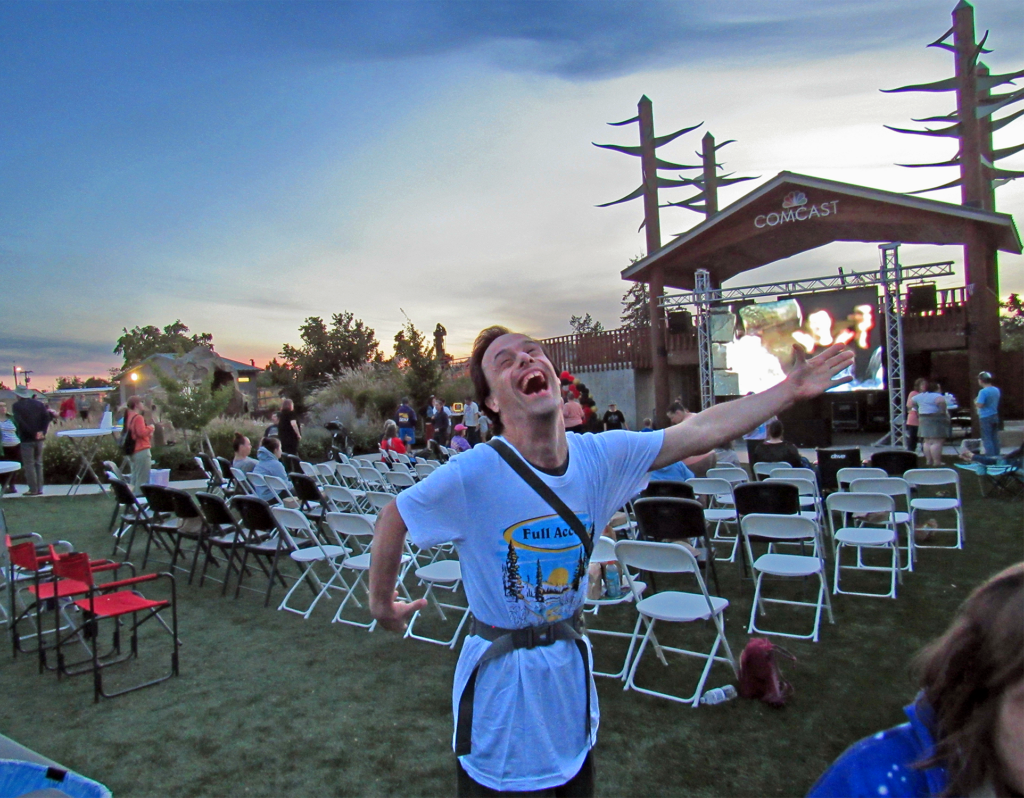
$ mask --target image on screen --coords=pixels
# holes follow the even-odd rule
[[[845,343],[855,354],[854,365],[841,376],[852,376],[852,381],[836,388],[832,392],[859,390],[881,390],[885,388],[883,349],[883,325],[879,316],[876,288],[858,288],[812,294],[741,306],[732,340],[724,343],[726,368],[738,376],[740,394],[761,391],[781,381],[793,366],[793,345],[799,343],[811,356],[835,343]]]

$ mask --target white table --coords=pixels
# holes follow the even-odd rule
[[[19,462],[11,461],[0,461],[0,476],[15,472],[15,471],[20,470],[22,466]],[[0,489],[0,498],[2,498],[3,494],[2,486]]]
[[[121,427],[102,427],[94,428],[64,430],[56,433],[58,437],[69,438],[80,456],[81,464],[67,495],[75,494],[87,475],[91,475],[105,495],[106,491],[105,485],[92,468],[92,460],[98,448],[101,438],[110,435],[120,432]]]

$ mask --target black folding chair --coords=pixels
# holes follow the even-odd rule
[[[674,542],[695,539],[703,539],[704,557],[695,557],[705,570],[705,577],[709,571],[715,583],[717,593],[721,591],[714,560],[714,553],[704,517],[704,506],[694,499],[661,496],[636,499],[633,503],[640,539],[655,542]]]
[[[140,502],[128,484],[118,479],[112,478],[108,480],[117,504],[118,519],[113,533],[114,537],[114,544],[111,557],[116,556],[118,549],[123,548],[125,559],[130,559],[132,548],[137,530],[141,527],[148,535],[152,535],[150,523],[150,514],[146,507]],[[128,536],[127,547],[120,546],[126,534]]]
[[[281,462],[287,473],[295,472],[302,473],[301,460],[298,456],[287,453],[282,453]]]
[[[323,539],[323,530],[322,525],[328,502],[321,491],[315,479],[302,473],[290,473],[288,477],[292,484],[293,494],[299,502],[299,509],[316,525],[319,536]]]
[[[287,556],[292,549],[287,536],[281,530],[268,503],[256,496],[235,496],[230,503],[237,509],[241,517],[241,526],[246,535],[243,547],[243,555],[235,597],[239,596],[249,555],[266,558],[269,562],[269,569],[265,569],[268,576],[264,605],[268,607],[275,578],[287,589],[287,584],[279,570],[278,565],[282,552]]]
[[[823,493],[830,493],[840,489],[837,478],[839,470],[846,468],[858,467],[862,465],[860,448],[819,448],[817,452],[817,464],[819,475],[819,486]]]
[[[222,490],[225,496],[233,495],[238,489],[235,480],[231,471],[232,465],[232,461],[222,456],[216,456],[215,461],[219,467],[223,480]]]
[[[236,559],[240,560],[242,547],[246,540],[246,533],[238,523],[224,498],[215,494],[204,492],[198,492],[195,497],[210,532],[207,538],[208,547],[201,572],[200,587],[203,585],[208,567],[213,557],[213,549],[218,548],[224,553],[227,561],[221,595],[225,595],[233,568],[239,568]],[[265,573],[269,574],[264,564],[259,562]]]
[[[871,466],[885,470],[890,477],[902,477],[907,471],[918,467],[918,458],[916,453],[899,449],[875,452],[871,457]]]
[[[172,558],[170,565],[172,571],[175,566],[180,543],[178,539],[179,527],[175,509],[175,502],[170,488],[149,484],[145,484],[141,489],[146,499],[150,516],[148,539],[141,570],[146,570],[152,542],[156,541],[158,547],[164,549]]]
[[[667,497],[694,500],[695,494],[691,486],[684,482],[665,480],[651,480],[646,488],[640,495],[645,498]]]
[[[792,515],[799,514],[800,510],[799,489],[794,485],[785,483],[765,482],[749,482],[735,485],[733,491],[738,523],[746,514],[757,513]],[[740,546],[743,577],[747,575],[746,544]],[[740,533],[742,542],[742,523]]]

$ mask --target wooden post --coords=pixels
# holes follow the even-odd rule
[[[963,205],[981,209],[993,205],[991,183],[981,161],[984,146],[983,128],[976,115],[978,100],[977,71],[978,67],[975,37],[974,8],[965,0],[960,0],[952,14],[960,152],[961,196]],[[968,350],[968,368],[972,381],[980,371],[995,371],[999,353],[998,284],[995,248],[987,236],[974,227],[965,246],[965,280],[970,292],[967,307],[966,341]],[[972,426],[972,435],[980,435],[980,425],[975,411]],[[973,404],[973,396],[964,398]]]
[[[644,94],[638,104],[642,171],[643,179],[646,242],[648,257],[656,252],[661,246],[655,142],[652,101]],[[665,315],[660,303],[664,289],[663,271],[659,265],[652,269],[649,285],[649,310],[651,325],[651,348],[655,402],[655,428],[665,426],[665,418],[669,402],[669,391]]]
[[[705,207],[705,218],[710,218],[718,213],[716,158],[715,157],[715,139],[711,133],[707,132],[702,139],[702,153]]]

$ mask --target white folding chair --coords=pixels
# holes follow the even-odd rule
[[[804,478],[796,478],[776,477],[775,474],[782,469],[777,469],[772,475],[762,481],[769,483],[781,483],[794,485],[798,490],[801,514],[817,523],[821,524],[823,513],[819,493],[815,482]]]
[[[730,603],[726,599],[710,596],[700,573],[699,565],[691,553],[679,544],[628,540],[615,543],[615,553],[632,591],[633,579],[630,568],[656,573],[693,574],[699,588],[698,594],[664,590],[636,603],[638,616],[627,656],[629,661],[643,622],[646,629],[636,655],[632,660],[624,688],[680,702],[698,706],[710,669],[715,662],[727,663],[732,669],[734,676],[738,674],[736,664],[724,632],[724,612]],[[663,652],[671,652],[703,659],[705,664],[693,696],[683,697],[636,686],[636,673],[648,643],[653,643],[660,660],[667,665]],[[715,643],[709,653],[705,653],[660,645],[654,636],[654,630],[658,621],[669,623],[686,623],[712,620],[716,631]],[[716,656],[720,646],[724,647],[725,657]]]
[[[342,486],[332,485],[326,485],[323,490],[325,496],[333,506],[329,510],[357,514],[364,514],[369,505],[367,501],[365,492],[358,492]],[[372,524],[376,516],[371,514],[365,514]]]
[[[902,572],[900,568],[898,539],[894,517],[895,513],[895,502],[891,496],[883,494],[835,492],[826,498],[826,508],[833,545],[834,566],[833,593],[863,596],[896,598],[897,580],[902,581]],[[860,592],[841,589],[841,570],[881,571],[890,573],[890,587],[887,593]],[[889,566],[865,565],[863,558],[863,549],[890,549],[891,561]],[[851,523],[851,517],[866,516],[872,513],[884,513],[887,520],[881,525],[874,523],[868,526],[858,526]],[[842,553],[844,548],[853,548],[857,551],[855,565],[842,565]],[[838,526],[835,519],[838,513],[839,519]]]
[[[335,469],[335,463],[331,461],[315,464],[315,468],[319,474],[318,479],[322,486],[338,485],[339,481]]]
[[[380,460],[374,460],[372,463],[373,468],[374,468],[383,475],[388,474],[391,470],[387,464]]]
[[[454,650],[462,630],[469,616],[469,606],[440,602],[435,594],[435,589],[445,589],[454,593],[461,583],[461,567],[458,559],[436,559],[436,553],[430,564],[417,568],[414,576],[427,587],[423,597],[435,608],[443,621],[447,623],[448,617],[443,610],[448,609],[458,613],[458,623],[451,638],[443,640],[414,632],[414,627],[422,611],[415,612],[409,622],[404,637],[447,646]]]
[[[356,466],[349,463],[343,463],[337,462],[334,467],[336,474],[341,484],[351,489],[361,490],[363,486]]]
[[[252,472],[247,473],[247,482],[253,489],[252,495],[259,496],[258,490],[262,487],[271,489],[263,475]],[[268,503],[273,505],[280,504],[281,501],[276,491],[272,491],[273,494]]]
[[[778,479],[804,479],[809,481],[814,485],[819,497],[821,492],[816,472],[812,469],[803,467],[796,468],[788,466],[787,467],[775,469],[771,472],[770,477]]]
[[[406,473],[398,471],[387,472],[385,476],[392,489],[396,492],[400,492],[406,488],[414,486],[416,481],[412,476]]]
[[[351,551],[345,546],[324,544],[318,538],[305,515],[299,510],[275,506],[272,511],[277,522],[292,539],[292,549],[288,554],[303,570],[299,578],[295,581],[278,606],[278,610],[283,610],[297,614],[307,619],[321,598],[331,590],[349,591],[349,587],[341,571],[337,560],[344,559]],[[307,583],[313,591],[315,597],[305,609],[288,606],[288,601],[302,582]],[[329,567],[331,572],[327,581],[323,582],[314,570],[317,563],[324,563]],[[309,545],[300,548],[296,538],[300,538]],[[342,584],[336,586],[336,581]]]
[[[366,498],[369,504],[371,512],[375,515],[379,513],[382,509],[395,500],[395,494],[381,491],[366,491]]]
[[[247,473],[236,467],[231,467],[231,473],[236,485],[244,494],[255,495],[255,488],[249,481]]]
[[[382,473],[371,467],[360,466],[357,469],[363,488],[368,492],[372,491],[391,492],[390,486],[385,479]]]
[[[262,477],[267,487],[272,490],[279,500],[287,499],[291,499],[297,503],[298,501],[293,492],[288,482],[279,477],[265,473]]]
[[[753,473],[758,480],[762,480],[766,477],[770,476],[771,472],[779,468],[790,468],[791,466],[785,462],[758,462],[753,465]]]
[[[427,461],[419,461],[414,466],[417,477],[422,480],[428,477],[437,467],[434,463]]]
[[[303,474],[317,481],[318,484],[322,484],[322,478],[318,469],[314,464],[300,460],[300,469]]]
[[[369,596],[367,587],[363,582],[369,571],[371,552],[369,547],[373,534],[373,524],[362,515],[342,513],[328,513],[325,517],[327,528],[340,545],[353,549],[361,549],[361,553],[345,558],[341,564],[342,569],[352,570],[358,575],[341,602],[333,618],[331,623],[342,623],[373,631],[377,624],[376,619],[366,622],[343,617],[344,610],[351,600],[359,607],[363,606],[356,596],[356,591],[361,585]],[[400,569],[396,587],[411,602],[411,597],[403,582],[409,564],[414,560],[410,553],[403,553],[400,562]]]
[[[827,609],[830,623],[834,623],[826,577],[826,564],[820,550],[818,526],[814,521],[801,515],[784,515],[753,513],[742,516],[740,521],[748,557],[756,575],[755,592],[747,634],[755,632],[818,641],[822,608]],[[815,607],[815,613],[812,634],[802,635],[759,628],[756,623],[757,614],[765,614],[765,603]],[[810,602],[764,597],[762,588],[765,575],[801,579],[817,575],[819,582],[818,596],[816,602]],[[812,555],[779,553],[774,550],[776,545],[798,543],[812,546]],[[751,545],[752,539],[768,543],[768,552],[754,560]]]
[[[413,465],[410,455],[395,452],[393,455],[394,460],[399,463],[408,467]]]
[[[602,597],[597,599],[585,598],[584,610],[593,618],[597,618],[602,607],[618,606],[640,600],[646,587],[645,583],[636,578],[630,582],[628,578],[623,578],[621,595],[617,598]],[[591,564],[611,562],[617,562],[615,551],[615,542],[612,538],[602,535],[595,540],[590,560]],[[601,629],[595,627],[592,621],[587,621],[587,634],[591,638],[595,635],[634,639],[633,633]],[[610,673],[593,670],[593,675],[624,680],[628,673],[630,661],[628,655],[623,662],[622,668],[617,673]]]
[[[874,478],[885,478],[889,475],[884,469],[871,467],[846,467],[838,470],[837,475],[837,482],[840,491],[849,492],[852,482],[857,479]]]
[[[857,493],[879,493],[891,496],[897,505],[894,515],[894,521],[898,533],[900,526],[904,527],[907,543],[902,568],[909,571],[913,571],[916,558],[914,532],[911,522],[910,509],[910,487],[906,480],[900,477],[886,477],[855,478],[850,484],[850,492]]]
[[[953,490],[954,496],[910,497],[911,527],[915,530],[919,529],[917,517],[922,513],[932,513],[953,512],[955,516],[955,527],[937,527],[928,529],[931,533],[942,532],[955,532],[956,540],[954,545],[938,545],[925,542],[914,542],[918,548],[935,548],[962,549],[965,541],[965,530],[961,500],[959,476],[955,469],[947,468],[908,469],[904,474],[904,478],[910,486],[921,492],[926,492],[920,489],[943,489],[947,492]]]
[[[705,476],[711,478],[726,479],[733,486],[747,482],[751,479],[745,469],[737,466],[727,465],[714,468],[708,470]],[[720,503],[727,503],[724,499],[720,499]],[[730,493],[729,499],[731,502],[732,498]]]
[[[734,562],[737,554],[739,541],[738,531],[736,528],[737,518],[732,491],[732,482],[722,478],[703,477],[705,478],[691,478],[685,483],[691,486],[697,499],[706,498],[708,504],[703,514],[707,522],[715,524],[711,538],[712,546],[716,541],[731,545],[730,554],[724,561]],[[722,524],[733,527],[733,534],[722,534]]]

